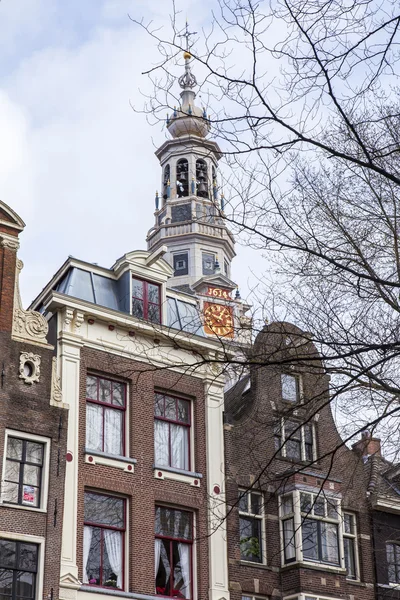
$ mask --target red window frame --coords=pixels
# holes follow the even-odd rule
[[[105,408],[122,411],[123,412],[122,421],[122,456],[126,455],[125,427],[126,415],[126,406],[127,390],[126,383],[96,374],[91,373],[87,373],[86,378],[86,384],[89,377],[97,379],[97,398],[88,398],[87,385],[86,386],[86,403],[89,403],[99,405],[103,408],[102,413],[102,452],[104,452],[104,444],[105,438],[104,434],[105,424],[105,414],[104,410]],[[100,380],[110,381],[111,385],[111,403],[99,400],[100,394],[100,386],[99,384]],[[113,396],[113,383],[123,386],[123,406],[112,404]],[[95,449],[88,448],[86,449],[95,451]]]
[[[181,538],[155,533],[155,539],[159,539],[169,541],[169,556],[170,566],[173,566],[173,543],[176,542],[189,545],[190,578],[190,599],[185,600],[193,600],[193,519],[193,512],[179,508],[167,506],[155,506],[155,518],[156,514],[157,508],[168,508],[186,513],[190,516],[190,521],[191,539]],[[170,594],[168,595],[158,593],[156,587],[156,596],[159,596],[169,598],[176,598],[179,596],[173,595],[174,590],[173,585],[174,570],[171,567],[170,578]]]
[[[161,288],[159,284],[155,282],[145,280],[138,277],[132,275],[132,281],[134,280],[142,283],[142,293],[143,297],[141,298],[134,296],[132,287],[132,305],[134,300],[142,301],[143,307],[143,319],[148,320],[157,324],[161,324],[162,321],[161,316]],[[158,288],[158,303],[149,302],[148,285],[152,285]],[[151,321],[149,318],[149,305],[158,307],[158,321]]]
[[[162,416],[154,414],[154,419],[166,422],[169,424],[168,446],[168,465],[159,465],[162,466],[168,466],[172,468],[176,468],[171,464],[172,460],[171,431],[170,425],[172,424],[184,427],[187,429],[188,446],[188,470],[191,471],[191,437],[190,433],[191,425],[191,401],[186,399],[174,396],[160,392],[156,392],[154,399],[154,409],[156,406],[156,402],[157,396],[162,396],[164,400],[164,415],[165,413],[165,405],[166,397],[175,401],[175,413],[178,418],[178,401],[185,402],[188,408],[188,421],[187,423],[176,418],[175,420]]]
[[[84,520],[84,526],[95,527],[102,530],[106,529],[108,530],[119,531],[122,533],[122,584],[121,588],[115,588],[116,590],[125,591],[125,544],[126,522],[126,499],[118,496],[114,496],[110,494],[100,493],[94,491],[86,490],[84,494],[84,499],[86,493],[88,493],[99,496],[103,496],[109,498],[116,498],[123,501],[123,527],[121,528],[109,525],[100,524]],[[103,578],[103,546],[104,536],[103,531],[101,531],[100,556],[100,567],[99,576],[101,582]],[[88,585],[99,588],[110,590],[110,586],[107,586],[98,584],[88,583]]]

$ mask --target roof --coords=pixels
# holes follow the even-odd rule
[[[370,496],[372,506],[378,510],[400,511],[400,465],[396,465],[388,461],[378,454],[374,454],[367,459],[365,463],[365,468],[368,478],[368,492]]]
[[[233,423],[239,421],[244,415],[248,413],[253,405],[253,395],[251,387],[250,375],[246,375],[237,381],[225,394],[224,406],[225,408],[225,415],[227,422]]]

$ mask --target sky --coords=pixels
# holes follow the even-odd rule
[[[41,290],[69,255],[108,267],[120,256],[132,250],[145,248],[145,238],[154,221],[154,192],[160,188],[160,168],[153,151],[166,139],[160,123],[152,126],[141,111],[145,102],[144,94],[150,91],[150,81],[141,73],[158,60],[157,48],[151,38],[128,18],[128,14],[137,19],[152,20],[167,31],[171,4],[166,0],[57,0],[0,0],[0,199],[16,211],[26,223],[18,256],[25,262],[20,284],[25,308]],[[248,248],[237,245],[237,255],[231,273],[245,297],[247,288],[252,286],[251,263],[255,278],[263,272],[263,259]],[[186,0],[182,14],[182,27],[187,15],[194,28],[201,29],[213,0]]]

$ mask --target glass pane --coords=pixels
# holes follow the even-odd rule
[[[177,420],[176,407],[176,399],[168,396],[166,396],[165,399],[165,417],[172,420]]]
[[[86,574],[88,583],[92,585],[100,585],[100,574],[101,552],[101,529],[91,527],[86,529],[91,531],[91,535],[90,546],[86,567]]]
[[[26,464],[24,465],[23,480],[23,484],[29,484],[35,486],[40,486],[41,467]]]
[[[353,515],[345,513],[344,516],[344,529],[345,533],[352,534],[353,534]]]
[[[20,543],[19,546],[19,562],[18,567],[22,570],[37,571],[37,555],[38,553],[36,544]]]
[[[248,504],[248,496],[249,496],[248,492],[245,492],[239,491],[239,511],[243,512],[248,513],[249,509]]]
[[[251,493],[251,513],[257,515],[261,514],[261,507],[262,501],[261,503],[262,498],[260,494],[257,494]]]
[[[22,448],[23,444],[22,440],[14,438],[9,437],[8,439],[7,446],[7,457],[10,458],[18,460],[22,460]]]
[[[395,563],[394,545],[392,544],[387,544],[386,547],[387,562],[390,563]]]
[[[104,379],[99,379],[99,399],[101,402],[110,403],[111,405],[111,381]]]
[[[291,459],[294,460],[301,460],[301,445],[300,441],[290,440],[288,440],[285,444],[286,453],[286,457]]]
[[[15,567],[16,565],[15,560],[16,562],[16,542],[10,540],[0,539],[0,567]]]
[[[187,544],[179,542],[172,542],[173,572],[173,588],[172,593],[174,597],[181,598],[190,598],[191,578],[191,547]]]
[[[143,282],[139,280],[133,278],[132,281],[132,296],[135,298],[143,300]]]
[[[43,444],[28,441],[26,444],[26,461],[37,464],[42,465],[43,461]]]
[[[148,307],[148,312],[147,319],[153,323],[160,323],[160,309],[159,305],[155,304],[149,304]]]
[[[132,315],[138,318],[143,318],[144,312],[143,305],[143,301],[134,298],[132,301]]]
[[[327,499],[327,516],[330,518],[338,520],[339,516],[337,510],[337,503],[335,500],[331,500],[331,501]]]
[[[170,595],[170,576],[171,572],[170,557],[170,542],[167,540],[162,540],[156,539],[155,544],[156,566],[158,565],[156,573],[156,594],[165,595]]]
[[[156,507],[155,531],[157,534],[180,539],[192,539],[191,520],[191,513],[165,507]]]
[[[298,390],[297,377],[291,375],[285,374],[281,374],[282,392],[282,396],[283,400],[292,402],[296,402],[298,399],[297,388]]]
[[[304,440],[306,444],[312,444],[313,442],[312,430],[312,426],[308,424],[306,424],[304,425],[303,426]]]
[[[328,523],[320,522],[321,532],[321,546],[322,560],[326,562],[335,564],[339,564],[338,543],[338,528],[336,524]]]
[[[281,500],[281,506],[282,514],[285,515],[293,513],[293,498],[290,494],[289,496],[284,496]]]
[[[178,400],[178,420],[185,423],[189,423],[189,402],[184,400]]]
[[[323,497],[320,496],[315,498],[314,503],[313,509],[314,515],[319,516],[325,516],[325,501]]]
[[[305,493],[301,493],[300,496],[300,500],[301,512],[307,513],[311,513],[312,499],[311,494]]]
[[[161,420],[156,419],[154,425],[154,432],[155,454],[155,464],[159,466],[170,466],[170,432],[169,423]]]
[[[171,459],[171,466],[180,469],[189,470],[189,428],[181,425],[170,424]]]
[[[155,404],[154,411],[155,416],[164,416],[164,396],[160,394],[155,394]]]
[[[97,400],[97,378],[93,376],[87,376],[86,381],[86,397],[92,399]]]
[[[103,530],[103,553],[102,576],[102,585],[106,587],[115,588],[122,588],[122,533],[117,531],[107,530]]]
[[[149,283],[148,284],[148,301],[151,303],[159,305],[160,304],[159,293],[159,287],[156,285]]]
[[[292,519],[288,519],[283,521],[284,543],[284,550],[285,562],[290,562],[295,560],[295,543],[294,520]]]
[[[354,540],[347,538],[343,538],[344,550],[345,566],[347,570],[349,578],[356,578],[355,563]]]
[[[305,560],[309,560],[313,561],[318,560],[318,543],[317,522],[309,519],[304,519],[302,526],[302,537],[303,555]]]
[[[18,502],[19,483],[16,483],[4,482],[2,489],[2,497],[5,502],[19,503]]]
[[[4,596],[8,596],[12,593],[13,571],[2,569],[0,569],[0,597]]]
[[[240,545],[241,559],[243,560],[255,562],[262,562],[261,531],[261,520],[249,517],[239,517]]]
[[[5,477],[8,481],[12,481],[17,483],[19,482],[19,478],[20,468],[21,463],[8,460],[6,462]]]
[[[103,407],[99,405],[88,402],[86,405],[86,448],[92,450],[103,451]]]
[[[388,579],[389,583],[397,583],[396,573],[396,569],[395,565],[392,564],[388,564]]]
[[[124,384],[115,382],[113,382],[112,385],[113,396],[112,399],[113,404],[120,406],[124,406],[125,402],[125,388]]]
[[[37,507],[39,502],[39,488],[25,483],[22,487],[22,504]]]
[[[299,422],[287,420],[284,424],[285,434],[285,439],[298,440],[300,441],[301,437],[301,427]]]
[[[21,571],[18,571],[16,581],[16,596],[20,598],[34,598],[34,587],[35,577],[34,573],[25,572]]]
[[[104,452],[115,455],[123,456],[123,422],[124,412],[120,410],[104,408]]]
[[[85,522],[90,523],[109,525],[122,528],[124,525],[124,503],[123,499],[109,496],[86,492],[85,497],[84,518]]]
[[[313,456],[313,448],[312,444],[307,444],[306,442],[305,447],[305,460],[310,461],[312,461],[314,457]]]

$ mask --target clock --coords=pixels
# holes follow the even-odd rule
[[[204,305],[205,333],[222,337],[234,338],[234,333],[233,310],[230,306],[206,302]]]

